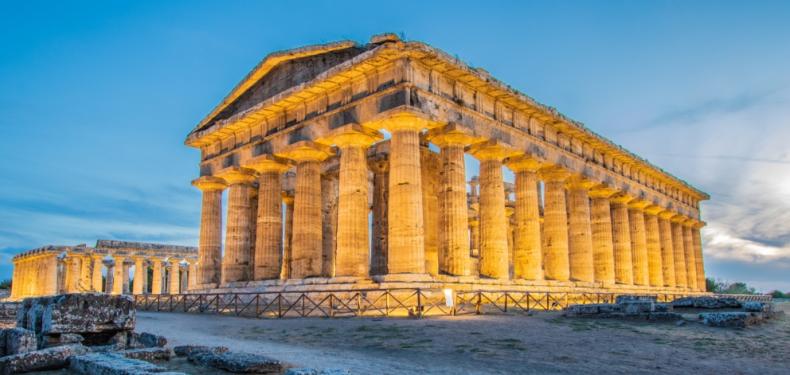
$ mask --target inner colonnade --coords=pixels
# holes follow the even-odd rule
[[[11,299],[16,300],[32,297],[71,293],[101,292],[119,295],[124,294],[179,294],[194,286],[196,279],[197,248],[191,247],[108,240],[99,240],[94,248],[85,245],[71,246],[48,246],[24,252],[14,257],[13,285]]]

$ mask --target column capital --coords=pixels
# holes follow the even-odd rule
[[[467,146],[471,144],[483,141],[484,138],[474,135],[472,130],[457,123],[452,122],[440,127],[432,129],[427,133],[426,138],[431,142],[440,147],[446,147],[451,145],[462,146]]]
[[[253,182],[255,179],[255,171],[251,169],[233,166],[232,167],[228,167],[221,170],[217,173],[217,177],[219,177],[226,181],[229,185],[244,184]]]
[[[691,219],[692,223],[692,228],[696,229],[700,229],[708,224],[704,221],[696,219]]]
[[[674,216],[677,214],[672,211],[667,209],[663,209],[662,207],[662,211],[658,212],[658,214],[659,218],[667,220],[669,220]]]
[[[523,154],[525,155],[521,155],[507,158],[505,161],[506,166],[510,169],[515,172],[524,171],[532,172],[536,172],[545,164],[533,156]]]
[[[389,169],[389,160],[386,158],[374,158],[372,159],[368,159],[368,165],[371,171],[378,173],[386,173]]]
[[[320,162],[335,154],[334,153],[329,146],[311,141],[298,141],[286,147],[282,150],[275,153],[275,156],[296,161],[297,162],[308,161]]]
[[[285,204],[293,204],[294,202],[294,196],[293,192],[283,191],[282,194],[282,199]]]
[[[375,119],[364,125],[377,130],[384,129],[389,131],[404,130],[410,130],[421,131],[424,129],[430,129],[439,126],[440,123],[429,119],[426,114],[413,109],[402,109],[395,112],[386,112]]]
[[[635,198],[623,192],[619,192],[617,193],[611,197],[611,202],[616,203],[623,204],[627,204],[635,199]]]
[[[496,160],[501,161],[509,157],[518,156],[521,152],[515,149],[510,145],[498,140],[489,140],[483,142],[477,143],[467,147],[467,151],[476,158],[481,161],[488,160]]]
[[[204,192],[223,190],[227,187],[227,182],[221,178],[212,176],[201,176],[191,182],[193,186]]]
[[[670,220],[671,222],[676,223],[683,225],[685,225],[684,224],[688,218],[685,216],[684,215],[675,213],[676,214],[672,216]]]
[[[567,180],[572,174],[562,167],[557,165],[552,165],[540,169],[539,172],[542,179],[546,181],[557,182],[563,182]]]
[[[604,184],[599,184],[590,188],[589,194],[590,198],[610,198],[619,191]]]
[[[323,144],[328,146],[335,145],[339,147],[356,146],[367,147],[383,139],[383,136],[377,131],[356,123],[352,123],[331,130],[329,133],[316,140],[316,143]]]
[[[659,216],[657,215],[665,210],[666,209],[658,205],[652,204],[644,208],[645,213],[650,214],[648,215]]]
[[[647,207],[651,205],[652,203],[646,200],[636,198],[628,203],[628,208],[637,210],[644,211]]]
[[[569,189],[580,190],[589,190],[596,185],[596,182],[592,181],[584,176],[580,175],[571,175],[567,181],[567,186]]]
[[[243,167],[249,169],[253,170],[259,173],[270,172],[277,172],[281,173],[289,169],[288,161],[269,154],[264,154],[251,158],[243,163]]]

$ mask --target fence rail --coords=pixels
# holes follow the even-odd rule
[[[479,314],[516,314],[534,311],[560,310],[572,304],[603,303],[614,303],[617,296],[625,293],[493,291],[455,291],[439,289],[368,289],[370,290],[238,293],[163,295],[136,295],[135,299],[138,310],[172,312],[219,314],[262,318],[318,317],[416,317]],[[650,294],[663,303],[688,295],[682,294]],[[766,297],[770,302],[770,296],[740,296],[726,295],[744,301]]]

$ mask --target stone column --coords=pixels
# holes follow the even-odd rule
[[[588,192],[594,183],[574,175],[569,181],[568,186],[569,238],[569,257],[570,279],[575,281],[588,282],[594,282],[594,275],[590,208],[590,200]]]
[[[112,294],[117,295],[123,294],[123,285],[125,280],[123,271],[124,267],[124,257],[114,257],[113,276],[113,283]]]
[[[157,258],[151,258],[150,260],[152,263],[152,273],[151,290],[151,294],[156,295],[162,294],[162,281],[163,277],[162,268],[162,260]]]
[[[440,147],[440,185],[438,197],[440,201],[439,238],[439,262],[440,272],[456,276],[468,276],[471,272],[469,222],[466,188],[466,176],[464,154],[464,148],[478,139],[471,136],[470,131],[456,124],[452,123],[429,132],[429,140]]]
[[[504,183],[502,168],[502,161],[507,157],[516,156],[516,152],[497,141],[487,141],[472,146],[469,150],[472,155],[480,161],[480,202],[479,206],[480,226],[480,276],[501,279],[509,279],[509,259],[508,246],[509,222],[506,215]]]
[[[102,267],[103,267],[102,256],[95,254],[91,256],[92,262],[91,278],[92,290],[98,292],[104,292],[103,288]]]
[[[631,241],[633,271],[634,285],[649,286],[649,271],[644,214],[644,210],[650,203],[643,200],[634,200],[629,203],[629,213],[628,211]]]
[[[276,154],[276,155],[296,162],[296,176],[291,251],[292,255],[290,277],[296,279],[321,276],[322,272],[323,230],[322,226],[321,183],[321,162],[331,155],[329,148],[323,145],[308,141],[300,141],[288,146],[285,150]]]
[[[233,282],[250,280],[251,266],[251,199],[251,184],[255,179],[254,171],[246,168],[230,167],[219,172],[217,176],[229,183],[229,188],[226,231],[225,238],[225,251],[222,259],[221,276],[222,284]]]
[[[565,182],[569,176],[567,172],[558,167],[541,170],[541,175],[544,181],[544,210],[543,243],[544,269],[546,279],[562,281],[567,281],[569,277],[568,226],[568,218],[566,202]]]
[[[682,224],[683,242],[684,246],[687,281],[687,288],[691,290],[697,290],[696,259],[696,255],[694,249],[692,234],[692,227],[694,224],[693,219],[687,219]]]
[[[629,212],[627,205],[633,198],[623,194],[619,194],[610,199],[611,208],[613,235],[614,261],[615,267],[615,279],[617,284],[630,285],[634,284],[633,275],[633,266],[631,242]]]
[[[198,254],[200,266],[198,279],[198,283],[203,284],[210,284],[217,285],[220,281],[220,267],[222,258],[221,247],[222,205],[222,191],[226,186],[225,181],[219,178],[208,176],[203,176],[193,181],[192,184],[203,192],[200,231]]]
[[[705,292],[707,287],[705,275],[701,241],[700,230],[705,224],[704,222],[695,220],[692,232],[692,242],[694,250],[696,265],[697,286],[697,290]]]
[[[662,262],[662,266],[664,285],[668,287],[676,287],[676,282],[675,269],[674,254],[672,238],[672,229],[671,222],[668,220],[675,214],[670,211],[665,210],[660,212],[658,221],[659,225]]]
[[[193,290],[196,284],[196,278],[197,266],[196,261],[193,259],[189,261],[188,272],[187,270],[188,276],[187,282],[186,286],[187,290]]]
[[[681,288],[686,288],[688,284],[687,281],[686,265],[684,245],[682,223],[685,219],[682,215],[674,215],[671,220],[672,233],[674,257],[676,287]]]
[[[130,279],[129,272],[132,264],[130,260],[124,259],[122,263],[122,278],[121,276],[122,284],[121,293],[125,295],[131,294],[130,293],[129,283]]]
[[[185,267],[180,267],[180,275],[179,290],[181,294],[186,294],[183,292],[186,292],[189,288],[189,282],[188,269]]]
[[[170,265],[169,284],[168,291],[170,295],[180,294],[180,259],[171,258],[169,261]]]
[[[439,196],[440,184],[440,173],[439,169],[441,161],[439,156],[429,149],[427,141],[422,140],[421,143],[420,156],[423,209],[425,267],[426,273],[432,276],[438,275],[440,262],[439,255],[440,209],[440,200]]]
[[[507,166],[515,173],[515,229],[513,271],[515,279],[542,280],[544,276],[542,266],[543,262],[541,240],[538,181],[537,171],[540,167],[540,162],[532,157],[520,156],[508,159]]]
[[[283,192],[282,199],[285,206],[285,212],[284,217],[285,225],[283,242],[283,259],[282,264],[281,279],[289,279],[291,274],[291,263],[293,258],[292,253],[293,214],[294,210],[294,198],[292,193]]]
[[[608,285],[615,283],[615,265],[614,256],[613,233],[610,198],[616,191],[613,189],[600,185],[590,190],[589,194],[591,199],[591,227],[593,254],[594,275],[595,281]]]
[[[646,242],[648,262],[649,285],[655,287],[659,287],[664,286],[662,263],[662,257],[660,235],[660,229],[657,215],[664,209],[656,205],[652,205],[645,208],[645,216]]]
[[[337,245],[335,263],[335,276],[343,276],[368,277],[370,273],[369,198],[369,186],[367,162],[367,148],[383,138],[380,133],[361,126],[357,124],[351,124],[334,129],[320,141],[324,143],[337,146],[340,151],[338,211],[337,234]]]
[[[92,260],[89,254],[85,254],[80,257],[81,258],[80,265],[81,263],[80,280],[80,290],[86,292],[92,291]]]
[[[134,257],[134,264],[135,268],[133,281],[132,294],[137,295],[143,294],[143,281],[146,274],[144,268],[144,259],[141,257]]]
[[[106,266],[107,270],[105,277],[105,285],[104,289],[106,294],[115,294],[116,284],[120,284],[120,281],[116,280],[117,273],[114,271],[117,265],[115,259],[111,258],[104,258],[102,263]],[[68,285],[68,281],[66,284]]]
[[[479,276],[480,237],[480,233],[479,220],[477,216],[473,217],[470,211],[469,227],[470,235],[470,274],[474,276]]]
[[[258,183],[258,198],[255,243],[255,249],[253,259],[253,280],[259,280],[276,279],[280,277],[282,267],[281,263],[282,245],[282,188],[281,174],[289,168],[286,163],[270,155],[260,155],[245,163],[245,167],[255,170],[259,174]]]
[[[372,214],[373,222],[372,227],[373,237],[371,255],[371,275],[383,275],[387,274],[387,232],[388,226],[387,221],[388,209],[387,211],[388,195],[389,161],[385,158],[375,158],[369,161],[369,166],[373,173],[373,195]]]

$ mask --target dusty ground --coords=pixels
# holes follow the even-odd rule
[[[346,368],[354,374],[451,374],[643,373],[746,374],[790,374],[790,317],[786,316],[767,324],[743,330],[715,329],[692,323],[681,326],[670,323],[652,323],[628,321],[566,319],[553,312],[537,312],[531,316],[473,316],[420,319],[306,319],[262,320],[208,315],[138,312],[138,330],[163,334],[174,344],[226,345],[234,350],[263,353],[298,366]],[[790,304],[784,302],[777,307],[790,315]]]

